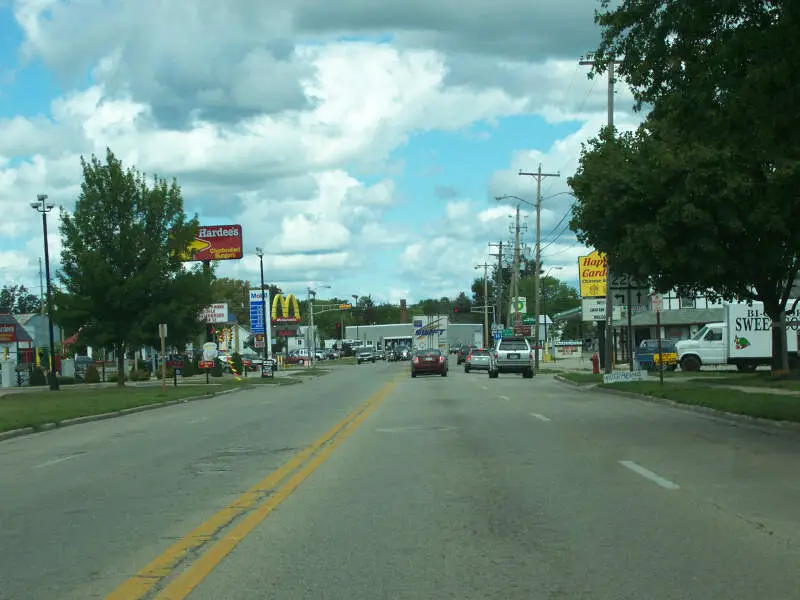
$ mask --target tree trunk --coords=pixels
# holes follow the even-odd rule
[[[124,344],[116,344],[117,360],[117,371],[118,369],[117,386],[120,387],[125,387],[125,375],[126,377],[125,368],[125,348]]]
[[[772,321],[772,356],[771,365],[773,373],[781,373],[784,369],[783,365],[788,361],[786,338],[784,334],[785,312],[785,307],[781,305],[779,301],[764,301],[764,312]]]

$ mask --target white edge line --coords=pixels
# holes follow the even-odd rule
[[[498,397],[500,398],[499,399],[507,401],[511,400],[510,399],[509,397],[502,395]]]
[[[545,422],[549,422],[552,420],[551,419],[543,415],[535,413],[530,413],[531,415],[532,416],[541,421]]]
[[[76,457],[78,455],[71,455],[63,457],[53,459],[37,465],[35,465],[35,468],[40,468],[55,465],[66,461]]]
[[[679,485],[662,477],[655,473],[643,467],[632,461],[623,460],[618,462],[623,466],[639,474],[649,480],[666,489],[670,489],[672,490],[679,489]]]

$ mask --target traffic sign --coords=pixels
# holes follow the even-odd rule
[[[513,329],[503,329],[501,335],[501,337],[510,337],[514,336],[514,332]]]
[[[652,311],[659,312],[663,311],[663,296],[660,294],[651,294],[651,301]]]
[[[351,309],[353,305],[349,304],[340,304],[338,308],[342,310],[347,309]]]
[[[499,331],[495,331],[493,334],[493,338],[494,340],[498,340],[502,339],[502,333]]]

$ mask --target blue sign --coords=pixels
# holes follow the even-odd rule
[[[265,328],[263,316],[263,302],[260,300],[255,300],[251,299],[250,304],[250,314],[251,332],[254,334],[265,334]]]
[[[502,339],[502,333],[499,331],[495,331],[493,334],[493,336],[494,340],[498,340]]]

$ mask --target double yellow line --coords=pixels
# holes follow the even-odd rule
[[[209,546],[199,558],[177,575],[155,596],[156,600],[177,600],[186,598],[210,573],[218,564],[310,475],[328,458],[335,448],[345,440],[393,390],[396,384],[391,380],[385,384],[368,400],[313,443],[240,496],[230,505],[216,513],[187,535],[176,542],[138,572],[115,589],[105,600],[138,600],[151,593],[155,587],[176,571],[190,554],[197,553],[204,546]]]

